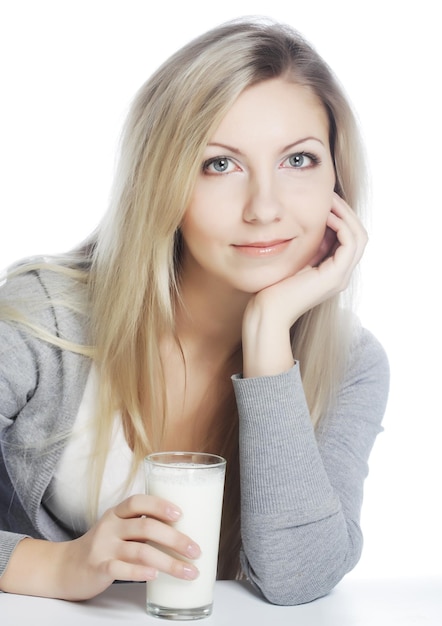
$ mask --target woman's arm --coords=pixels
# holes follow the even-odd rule
[[[245,572],[268,600],[277,604],[297,604],[310,601],[329,592],[358,561],[362,546],[362,536],[359,524],[364,480],[368,471],[367,461],[384,413],[388,389],[389,372],[385,353],[376,340],[366,331],[361,332],[359,340],[353,347],[353,359],[334,410],[325,417],[317,433],[313,430],[297,364],[287,372],[274,376],[234,380],[240,419],[241,505],[243,551],[242,564]]]
[[[40,340],[14,324],[0,321],[0,591],[79,600],[94,596],[115,580],[149,580],[160,570],[182,578],[191,579],[198,575],[197,567],[188,561],[199,557],[199,548],[187,537],[178,532],[169,524],[181,515],[170,503],[145,495],[135,496],[108,510],[96,524],[82,537],[68,541],[69,533],[52,517],[41,503],[42,495],[47,487],[78,408],[89,368],[84,358]],[[35,276],[24,276],[0,289],[0,298],[18,302],[20,294],[28,294],[30,303],[42,302],[42,282]],[[73,334],[75,317],[67,311],[61,311],[54,328],[54,312],[51,306],[36,307],[41,314],[37,322],[53,333],[57,330],[65,337],[80,336],[81,330]],[[152,542],[164,546],[165,552],[147,543]],[[166,550],[177,551],[177,558],[170,557]]]
[[[305,398],[298,363],[294,365],[290,337],[290,328],[305,312],[345,289],[366,245],[367,236],[358,218],[347,204],[334,193],[323,244],[305,270],[259,292],[250,300],[243,319],[243,378],[234,380],[240,423],[241,509],[242,522],[243,568],[270,601],[280,604],[296,604],[309,601],[327,593],[358,560],[362,541],[359,526],[359,517],[367,460],[383,415],[388,385],[388,369],[383,351],[374,340],[361,340],[354,348],[354,360],[333,412],[324,419],[321,433],[314,432]]]

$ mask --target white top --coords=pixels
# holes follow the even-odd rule
[[[92,366],[71,435],[61,457],[45,498],[45,504],[58,519],[81,534],[85,533],[90,525],[87,521],[88,482],[89,460],[92,453],[92,440],[91,419],[95,404],[97,388],[97,370]],[[115,413],[110,450],[106,462],[99,498],[98,519],[109,508],[117,504],[130,495],[145,492],[145,484],[142,466],[129,489],[125,489],[125,484],[130,471],[132,459],[132,452],[126,442],[119,413]]]

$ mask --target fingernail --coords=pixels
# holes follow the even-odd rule
[[[193,580],[197,578],[199,574],[198,570],[189,566],[184,566],[183,568],[184,578],[187,580]]]
[[[146,577],[146,581],[151,581],[155,580],[158,576],[158,570],[152,568],[152,569],[149,570]]]
[[[181,516],[181,512],[178,508],[168,507],[166,511],[168,517],[173,521],[174,521],[178,520]]]
[[[202,552],[197,544],[191,544],[193,543],[189,544],[186,550],[186,555],[190,557],[191,558],[198,558]]]

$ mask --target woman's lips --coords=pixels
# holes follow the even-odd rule
[[[285,239],[283,240],[277,240],[266,242],[257,242],[237,244],[232,244],[235,250],[244,255],[254,257],[266,257],[279,254],[285,250],[293,239]]]

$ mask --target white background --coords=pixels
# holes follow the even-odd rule
[[[363,290],[358,307],[361,320],[379,337],[389,355],[392,374],[390,399],[384,423],[385,431],[378,439],[372,455],[363,511],[365,547],[361,562],[351,576],[442,575],[441,436],[441,293],[440,228],[442,171],[441,166],[441,70],[442,50],[436,0],[380,0],[363,1],[227,0],[220,2],[152,2],[148,0],[13,0],[0,0],[0,268],[28,254],[65,251],[83,239],[95,226],[105,210],[115,161],[116,144],[128,105],[139,86],[166,57],[191,38],[221,22],[241,15],[262,14],[290,23],[301,31],[327,60],[342,81],[358,113],[365,136],[372,176],[372,216],[369,224],[370,244],[362,265]]]

